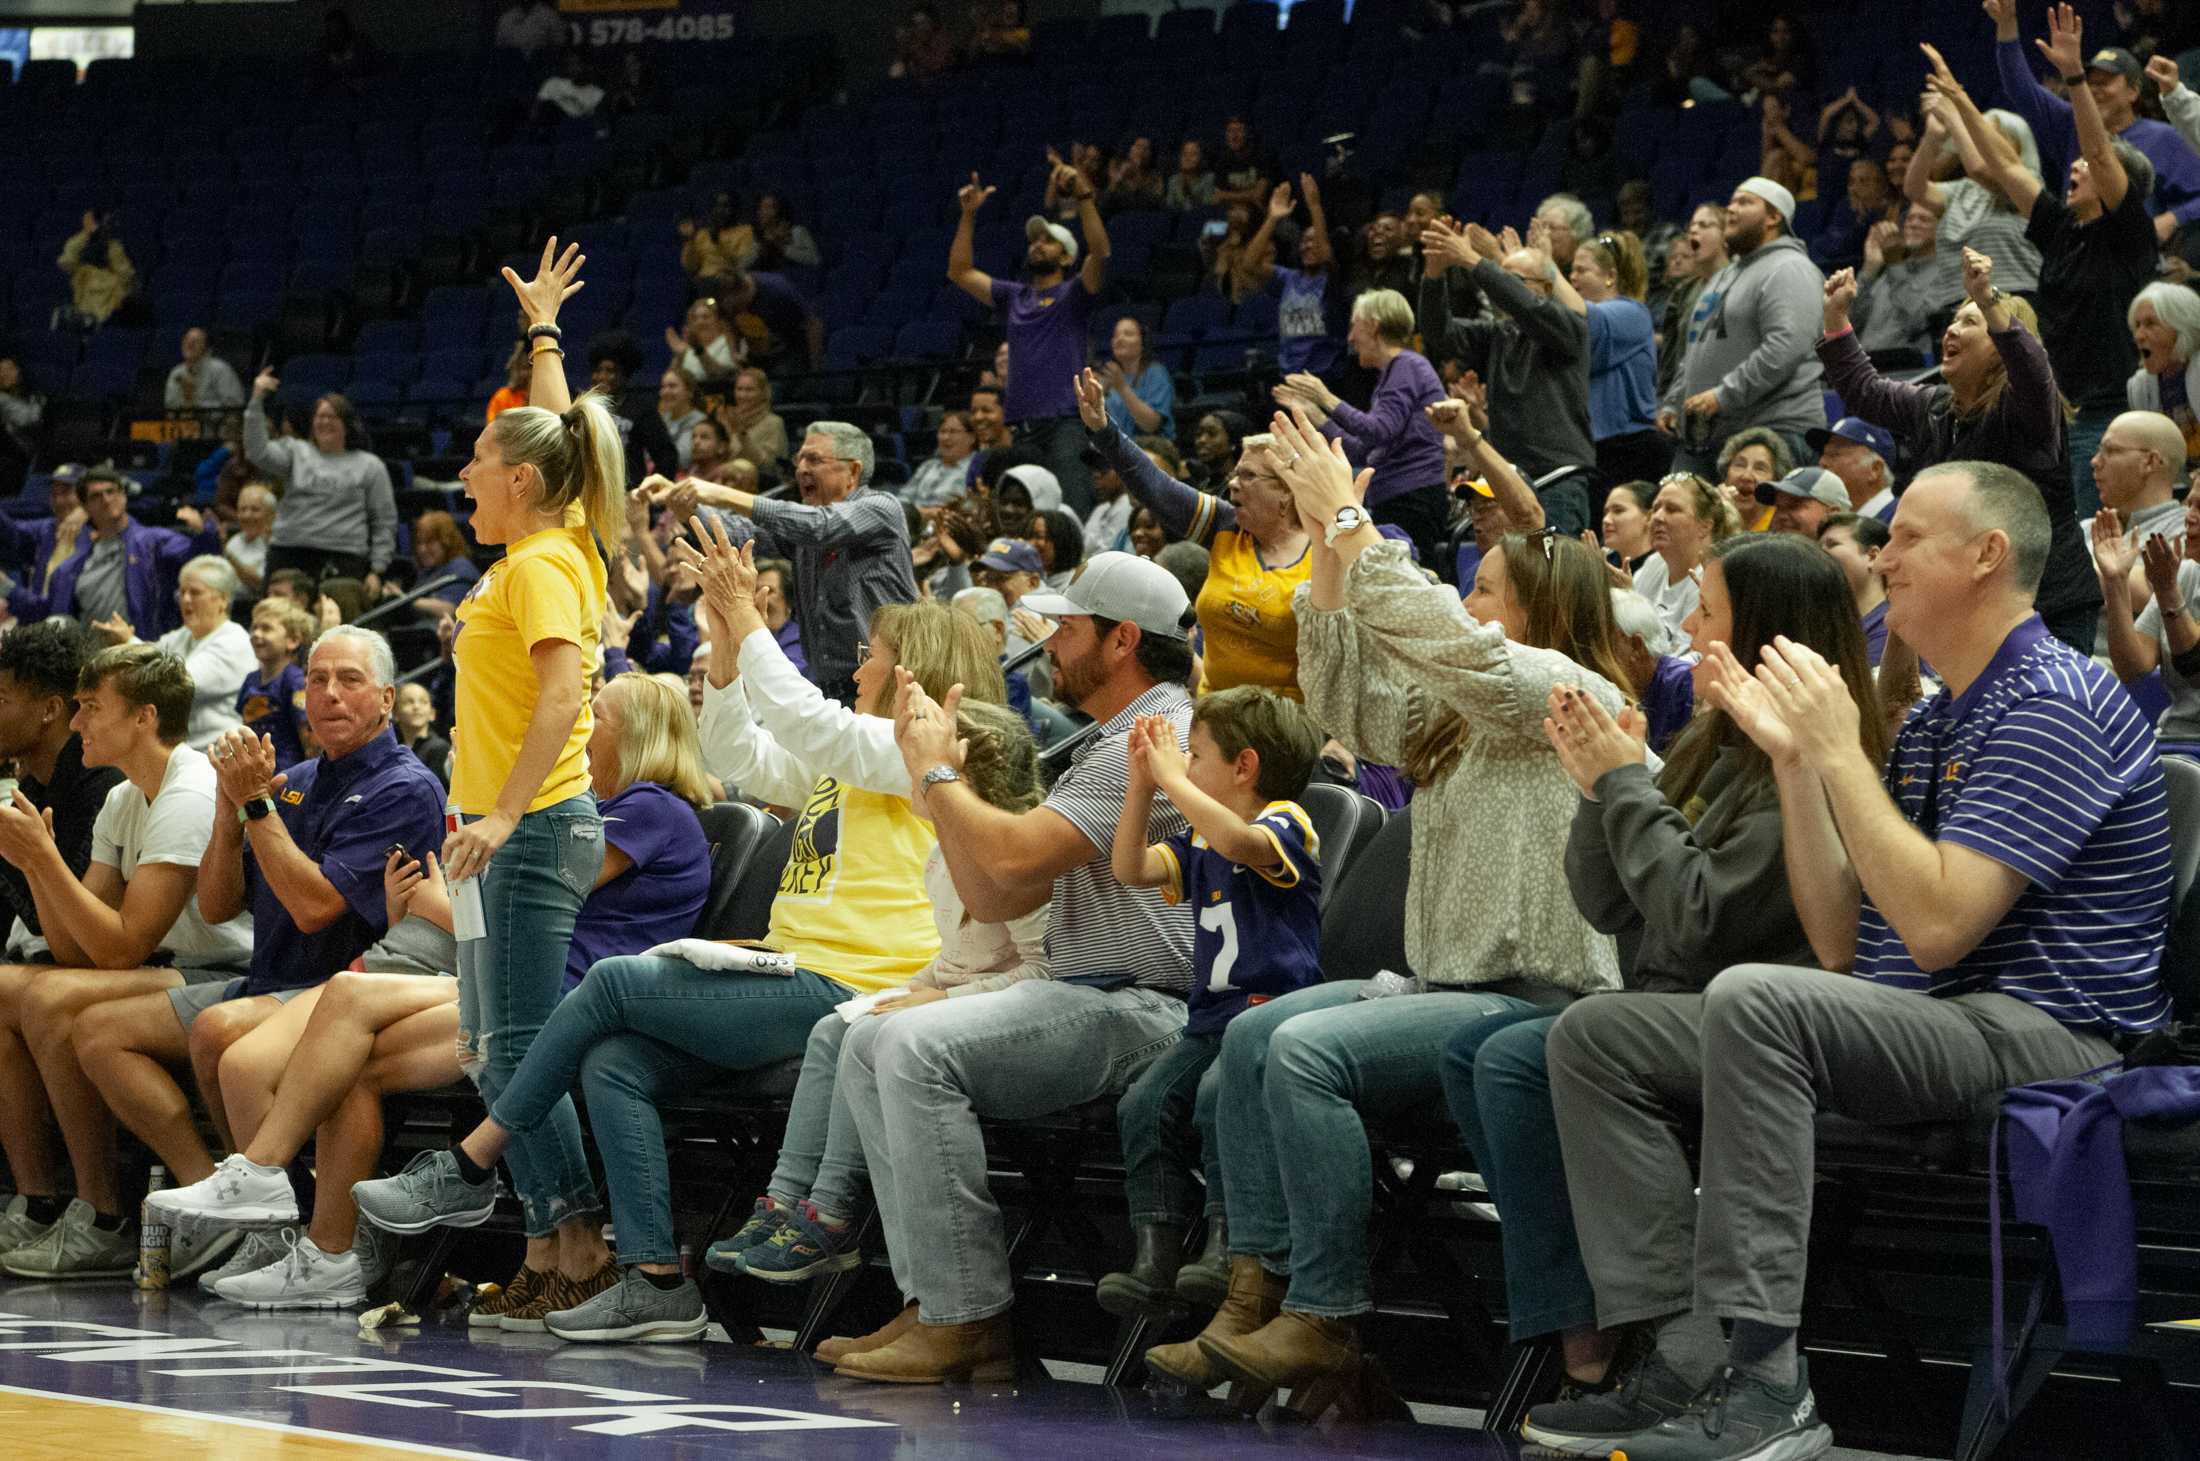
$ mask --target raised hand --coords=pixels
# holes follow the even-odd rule
[[[2159,93],[2165,97],[2182,85],[2181,73],[2176,61],[2170,56],[2157,54],[2146,62],[2145,73],[2155,84]]]
[[[253,390],[255,398],[262,397],[274,393],[280,389],[280,380],[273,368],[269,367],[261,370],[254,379]]]
[[[1153,786],[1164,791],[1182,781],[1188,775],[1188,760],[1178,741],[1174,725],[1163,716],[1140,716],[1136,726],[1135,753],[1145,776]]]
[[[1500,252],[1499,258],[1517,251],[1523,247],[1523,240],[1517,230],[1508,225],[1501,230],[1497,237],[1497,242]]]
[[[1502,259],[1504,251],[1498,238],[1477,223],[1471,221],[1465,225],[1465,240],[1476,256],[1496,262]]]
[[[1080,420],[1089,431],[1099,431],[1107,425],[1106,400],[1108,389],[1096,372],[1089,367],[1073,378],[1073,388],[1077,401]]]
[[[1270,196],[1267,206],[1267,215],[1270,220],[1278,222],[1289,217],[1295,206],[1290,183],[1282,182],[1277,184]]]
[[[2018,25],[2015,0],[1982,0],[1982,9],[1997,27],[1997,39],[2006,41],[2018,39]]]
[[[1765,648],[1756,679],[1786,723],[1798,755],[1811,765],[1825,765],[1845,750],[1853,753],[1859,745],[1860,713],[1838,669],[1809,647],[1778,634]]]
[[[981,185],[979,173],[973,171],[967,184],[958,190],[958,201],[964,214],[975,214],[995,192],[997,188]]]
[[[1294,410],[1288,414],[1278,412],[1273,419],[1272,430],[1277,440],[1270,457],[1277,474],[1290,489],[1302,515],[1325,526],[1333,521],[1338,508],[1362,503],[1371,472],[1363,471],[1355,478],[1341,442],[1324,439],[1302,412]]]
[[[516,271],[507,266],[501,270],[502,276],[514,291],[531,324],[554,323],[560,306],[584,287],[578,275],[585,260],[577,244],[569,244],[561,256],[557,251],[557,238],[553,236],[546,240],[536,276],[531,280],[522,281]]]
[[[1467,403],[1456,397],[1447,397],[1430,404],[1425,410],[1427,416],[1442,435],[1464,446],[1470,445],[1480,439],[1480,434],[1474,428]]]
[[[2105,593],[2124,595],[2130,574],[2140,555],[2139,543],[2124,533],[2118,514],[2114,509],[2104,508],[2092,518],[2091,532],[2094,566]]]
[[[1993,282],[1993,261],[1989,256],[1966,246],[1963,250],[1963,283],[1967,297],[1984,312],[1993,304],[1995,293]]]
[[[1848,327],[1850,311],[1857,293],[1857,285],[1854,269],[1844,268],[1829,276],[1824,284],[1823,303],[1823,323],[1825,332],[1829,335],[1837,334]]]
[[[1646,764],[1646,748],[1642,740],[1613,718],[1595,698],[1572,686],[1557,686],[1549,694],[1549,715],[1543,722],[1544,735],[1558,754],[1562,768],[1584,796],[1592,796],[1595,785],[1604,775],[1623,766]]]
[[[1927,59],[1931,68],[1928,84],[1939,83],[1941,88],[1952,91],[1962,90],[1940,51],[1930,43],[1920,43],[1920,49]]]
[[[2157,602],[2165,606],[2182,603],[2178,580],[2180,566],[2184,559],[2184,544],[2173,535],[2160,535],[2148,539],[2141,550],[2149,588]]]
[[[2082,76],[2085,64],[2082,42],[2082,19],[2068,3],[2050,6],[2047,13],[2048,34],[2045,39],[2034,40],[2037,48],[2062,77]]]
[[[1724,641],[1714,641],[1697,670],[1698,687],[1707,703],[1725,713],[1743,733],[1776,764],[1793,764],[1798,752],[1792,733],[1762,685],[1745,669]]]

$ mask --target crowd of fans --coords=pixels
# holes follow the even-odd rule
[[[905,1383],[1009,1374],[1011,1279],[978,1120],[1118,1097],[1136,1255],[1098,1291],[1117,1314],[1213,1313],[1197,1337],[1147,1352],[1157,1374],[1369,1416],[1397,1403],[1362,1352],[1373,1176],[1362,1118],[1446,1102],[1502,1216],[1512,1333],[1560,1336],[1567,1388],[1525,1431],[1560,1453],[1699,1458],[1818,1454],[1831,1442],[1797,1350],[1818,1111],[1885,1124],[1966,1117],[2005,1088],[2101,1068],[2172,1015],[2159,971],[2173,887],[2163,757],[2200,755],[2200,518],[2182,502],[2200,446],[2200,303],[2178,263],[2200,204],[2200,105],[2162,58],[2088,43],[2068,6],[2023,38],[2010,0],[1987,0],[2004,106],[1982,108],[1929,46],[1915,122],[1842,94],[1816,112],[1810,51],[1785,17],[1736,55],[1682,40],[1653,62],[1623,4],[1578,29],[1532,0],[1508,24],[1512,102],[1597,117],[1640,66],[1682,96],[1762,105],[1764,170],[1668,230],[1551,196],[1525,232],[1450,215],[1435,194],[1335,234],[1321,179],[1288,179],[1242,120],[1162,173],[1153,140],[1054,154],[1017,279],[978,268],[972,240],[993,188],[970,174],[943,279],[999,319],[1003,353],[898,481],[861,426],[776,412],[774,376],[815,342],[816,317],[768,263],[816,246],[777,206],[683,223],[682,261],[703,286],[651,396],[631,340],[587,341],[588,393],[557,321],[585,262],[553,241],[524,280],[509,383],[468,448],[465,524],[439,510],[403,525],[357,412],[332,394],[290,435],[193,331],[167,384],[177,409],[241,409],[229,486],[171,528],[141,525],[114,470],[55,473],[51,518],[4,528],[12,625],[0,643],[0,744],[20,782],[0,814],[0,882],[15,916],[0,977],[0,1133],[18,1194],[0,1215],[0,1269],[31,1278],[128,1272],[140,1241],[113,1158],[119,1119],[178,1179],[146,1208],[174,1227],[170,1271],[249,1305],[351,1307],[388,1271],[392,1236],[484,1217],[503,1161],[526,1218],[523,1265],[472,1320],[588,1341],[692,1340],[706,1320],[679,1253],[657,1101],[728,1072],[803,1062],[778,1169],[710,1266],[776,1283],[849,1269],[870,1202],[907,1308],[881,1331],[819,1348],[842,1375]],[[1208,257],[1212,288],[1240,301],[1276,291],[1274,371],[1235,404],[1184,400],[1137,314],[1104,318],[1113,216],[1154,207],[1225,208]],[[1405,972],[1325,984],[1318,955],[1325,848],[1301,797],[1322,781],[1412,812]],[[764,950],[696,940],[711,856],[697,813],[726,798],[768,806],[793,826]],[[488,1114],[460,1143],[377,1177],[382,1096],[469,1079]],[[922,82],[957,63],[936,11],[918,6],[897,38],[896,75]],[[383,627],[433,626],[440,649],[400,681]],[[984,6],[978,49],[1029,46],[1015,6]],[[537,48],[540,6],[513,6],[499,43]],[[581,1151],[578,1086],[608,1169],[600,1191]],[[289,1170],[311,1142],[320,1179],[304,1214]],[[2175,125],[2134,114],[2151,79]],[[1701,1111],[1700,1183],[1680,1144]]]

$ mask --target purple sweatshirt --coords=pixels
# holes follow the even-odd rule
[[[2072,106],[2041,86],[2032,70],[2024,43],[2010,40],[1996,45],[1996,63],[2003,92],[2010,109],[2031,125],[2041,156],[2043,175],[2052,184],[2066,175],[2070,164],[2079,154]],[[2174,127],[2160,121],[2140,117],[2116,135],[2145,155],[2156,171],[2154,207],[2171,213],[2181,225],[2200,219],[2200,156],[2187,146]]]
[[[1365,412],[1341,401],[1322,428],[1324,434],[1343,439],[1353,465],[1374,470],[1365,501],[1370,508],[1417,489],[1446,484],[1446,468],[1441,436],[1425,414],[1425,408],[1446,396],[1434,367],[1419,352],[1403,350],[1382,371]]]

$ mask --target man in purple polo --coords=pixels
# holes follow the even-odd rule
[[[126,480],[112,468],[98,467],[83,474],[81,495],[90,530],[75,553],[53,570],[42,594],[20,584],[8,602],[17,619],[31,623],[54,614],[69,614],[93,628],[119,620],[145,639],[180,625],[175,595],[180,567],[193,556],[221,552],[220,523],[188,505],[177,509],[177,518],[191,533],[144,526],[130,516]]]
[[[1065,163],[1056,165],[1056,192],[1075,197],[1084,240],[1082,265],[1078,267],[1079,241],[1062,225],[1035,214],[1026,221],[1025,282],[998,280],[974,266],[975,214],[996,189],[982,186],[976,172],[959,193],[961,214],[946,268],[949,281],[981,303],[999,310],[1014,370],[1005,387],[1005,411],[1021,445],[1037,453],[1063,485],[1066,504],[1081,517],[1092,507],[1089,471],[1082,458],[1085,439],[1071,383],[1086,364],[1089,317],[1105,278],[1110,246],[1090,182]]]

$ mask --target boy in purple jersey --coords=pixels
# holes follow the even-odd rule
[[[1227,1022],[1247,1007],[1319,981],[1320,874],[1318,838],[1305,811],[1295,801],[1318,762],[1323,738],[1300,704],[1261,687],[1243,686],[1205,696],[1194,705],[1188,758],[1165,721],[1143,717],[1130,737],[1130,783],[1112,849],[1112,871],[1124,885],[1159,887],[1168,904],[1187,903],[1196,913],[1190,1010],[1184,1036],[1125,1092],[1117,1109],[1137,1251],[1130,1271],[1105,1275],[1098,1285],[1098,1301],[1113,1314],[1165,1317],[1184,1304],[1218,1305],[1228,1284],[1222,1193],[1214,1136],[1215,1063]],[[1205,1164],[1208,1231],[1202,1258],[1180,1272],[1181,1249],[1199,1197],[1191,1173],[1196,1160]],[[1150,803],[1158,791],[1190,822],[1191,831],[1149,846],[1145,834]]]
[[[300,649],[314,637],[314,618],[291,599],[264,598],[253,610],[250,638],[259,665],[241,685],[236,702],[240,719],[254,734],[267,736],[274,746],[277,770],[285,770],[307,757],[306,693],[304,675],[297,662]]]

